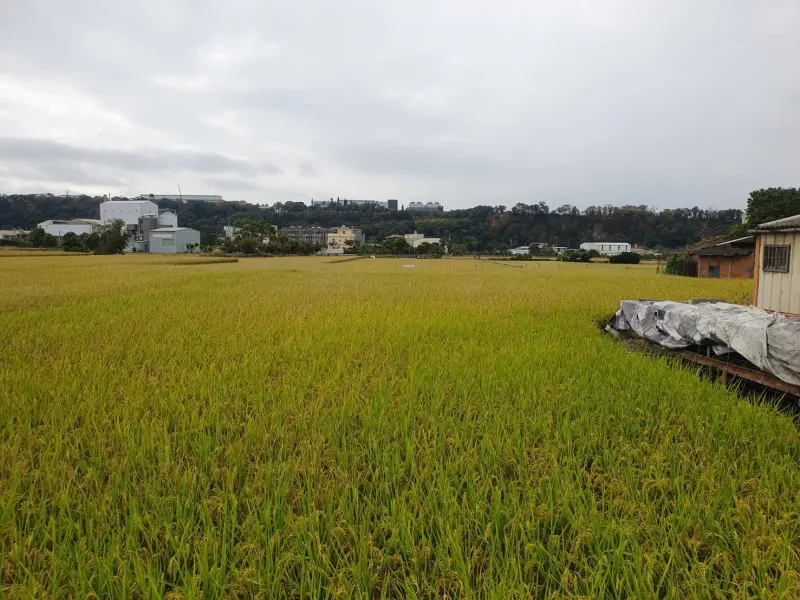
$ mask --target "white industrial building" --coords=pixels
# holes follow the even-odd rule
[[[101,203],[100,207],[100,219],[103,225],[108,224],[111,220],[120,219],[125,222],[129,229],[133,226],[138,227],[140,217],[154,215],[158,215],[159,209],[157,204],[148,200],[112,200]]]
[[[101,226],[101,221],[94,219],[73,219],[71,220],[49,220],[39,223],[38,227],[48,234],[60,238],[69,233],[73,233],[77,235],[85,234],[90,234]]]
[[[154,229],[149,232],[149,251],[152,253],[182,253],[187,251],[187,244],[200,244],[200,232],[191,228],[179,227],[161,227],[163,228]]]
[[[151,232],[161,228],[178,229],[178,215],[172,210],[160,210],[157,204],[150,200],[136,199],[138,200],[114,200],[105,202],[100,205],[101,225],[106,225],[115,220],[122,220],[131,236],[126,250],[130,252],[150,252]],[[197,234],[199,243],[199,231]]]
[[[530,246],[520,246],[509,250],[510,254],[515,255],[529,255],[530,253]]]
[[[617,242],[597,242],[595,243],[583,243],[579,246],[581,250],[595,250],[604,256],[612,256],[631,251],[631,246],[629,243]]]
[[[142,194],[136,199],[145,200],[143,199],[159,200],[159,199],[183,202],[192,201],[199,201],[213,203],[220,203],[225,201],[221,195],[193,195],[187,194],[183,195],[165,194]]]

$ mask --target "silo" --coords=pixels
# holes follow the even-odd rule
[[[140,241],[144,241],[147,247],[147,251],[149,251],[150,233],[153,230],[159,228],[159,220],[158,215],[144,215],[139,217],[138,222],[138,227],[139,231],[137,236]]]

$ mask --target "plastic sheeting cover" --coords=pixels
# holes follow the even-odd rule
[[[734,351],[759,368],[789,383],[800,385],[800,319],[791,318],[752,307],[722,303],[707,303],[691,304],[666,301],[626,300],[621,303],[610,324],[611,328],[620,331],[631,330],[637,335],[670,349],[686,348],[695,345],[712,346],[717,355]]]

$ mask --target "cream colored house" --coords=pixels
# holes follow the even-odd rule
[[[800,251],[800,214],[759,225],[755,237],[756,241],[753,302],[756,306],[762,309],[795,315],[800,315]]]
[[[365,237],[361,230],[344,226],[330,229],[327,239],[327,244],[329,249],[346,249],[365,242]]]

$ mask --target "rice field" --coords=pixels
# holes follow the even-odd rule
[[[655,274],[655,267],[597,264],[529,263],[518,269],[466,259],[409,261],[381,259],[335,263],[320,258],[254,259],[204,265],[193,257],[0,256],[0,597],[123,598],[800,598],[800,435],[794,421],[767,404],[752,403],[680,366],[628,351],[597,329],[623,298],[718,297],[746,303],[751,282],[678,278]]]

